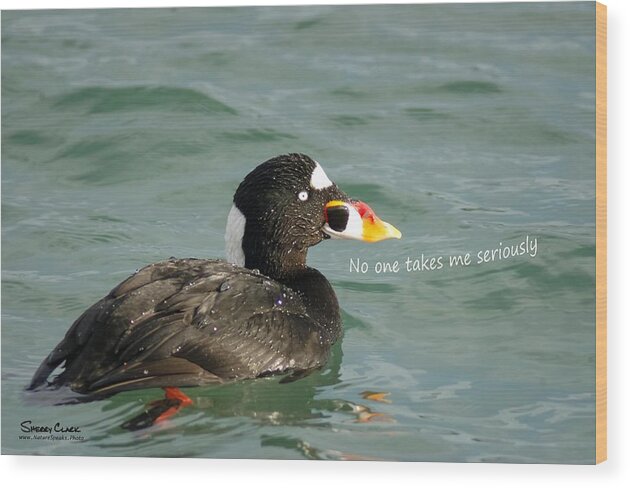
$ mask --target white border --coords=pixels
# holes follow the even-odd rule
[[[608,97],[608,253],[609,267],[608,290],[608,340],[609,374],[608,461],[598,466],[508,465],[474,464],[330,462],[120,458],[37,457],[3,456],[0,460],[0,470],[5,486],[49,487],[81,485],[86,484],[92,488],[119,486],[141,486],[179,488],[193,488],[206,485],[255,488],[274,487],[295,487],[378,486],[385,487],[432,486],[477,488],[549,486],[574,488],[600,486],[630,486],[630,406],[629,397],[630,355],[627,350],[630,343],[630,307],[626,304],[630,292],[630,232],[628,224],[630,212],[630,149],[626,141],[630,126],[630,77],[627,59],[630,46],[630,3],[626,0],[608,0],[608,73],[609,84]],[[396,2],[365,0],[328,1],[314,0],[309,2],[245,0],[201,1],[189,0],[93,0],[89,2],[49,0],[0,0],[0,9],[135,7],[235,5],[352,4],[387,3],[459,3],[452,1],[433,2],[400,0]]]
[[[467,1],[455,0],[442,0],[438,1],[416,0],[314,0],[307,1],[303,0],[164,0],[92,0],[88,1],[68,0],[0,0],[0,9],[62,9],[66,8],[81,9],[108,8],[139,8],[162,7],[194,7],[223,6],[271,6],[294,5],[356,5],[379,4],[420,4],[461,3],[500,3],[499,0],[471,0]],[[623,0],[612,0],[604,3],[610,6],[616,4],[623,5]],[[545,0],[527,0],[534,2],[541,2]],[[552,0],[556,1],[575,1],[573,0]]]

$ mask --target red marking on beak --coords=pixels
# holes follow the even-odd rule
[[[369,219],[373,223],[375,220],[376,215],[369,205],[361,201],[353,200],[351,203],[357,210],[363,221]]]

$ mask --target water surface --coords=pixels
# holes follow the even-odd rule
[[[589,463],[594,461],[594,318],[595,314],[594,137],[594,3],[517,4],[2,12],[2,453],[215,457]],[[330,278],[342,306],[346,333],[325,370],[290,385],[267,379],[186,391],[197,403],[162,426],[142,433],[126,433],[119,425],[162,394],[158,389],[124,393],[99,402],[58,406],[23,393],[33,372],[79,314],[137,268],[168,257],[223,257],[223,231],[234,188],[255,165],[278,154],[297,151],[312,155],[347,193],[366,202],[403,232],[403,240],[372,245],[328,241],[311,250],[308,262]],[[468,253],[473,255],[471,266],[375,274],[374,264]],[[21,421],[80,426],[85,441],[19,440]],[[522,241],[537,238],[537,253],[475,265],[476,252]],[[369,263],[368,273],[351,272],[350,259]],[[369,398],[365,392],[390,393]]]

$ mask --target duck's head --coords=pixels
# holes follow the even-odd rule
[[[252,269],[256,268],[268,275],[275,276],[294,268],[305,266],[307,249],[327,238],[343,238],[374,242],[391,238],[400,238],[401,234],[395,227],[379,219],[366,203],[351,199],[332,182],[317,162],[303,154],[289,154],[276,157],[264,162],[247,175],[237,189],[228,218],[225,237],[227,261]]]

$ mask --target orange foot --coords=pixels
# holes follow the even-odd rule
[[[122,428],[132,431],[140,430],[164,421],[174,415],[183,408],[192,405],[193,401],[177,387],[164,387],[165,397],[162,399],[153,401],[148,404],[145,411],[128,421],[122,424]]]

